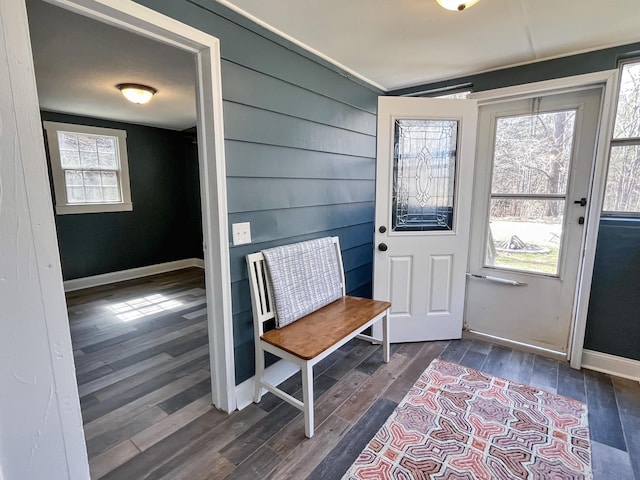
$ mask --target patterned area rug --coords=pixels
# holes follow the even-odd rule
[[[518,383],[491,376],[475,370],[437,359],[430,365],[357,459],[342,479],[457,479],[488,479],[592,479],[589,435],[586,404]]]

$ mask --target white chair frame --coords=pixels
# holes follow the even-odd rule
[[[259,404],[265,389],[304,412],[305,428],[305,435],[311,439],[314,433],[313,366],[338,349],[353,338],[359,338],[374,343],[383,345],[383,362],[388,362],[390,358],[388,309],[370,320],[356,331],[348,335],[314,358],[306,360],[296,356],[260,339],[264,333],[264,323],[275,318],[274,302],[267,277],[263,253],[259,252],[246,256],[249,275],[254,325],[256,363],[254,401]],[[264,380],[264,355],[265,350],[300,367],[302,378],[303,402]],[[345,294],[345,279],[341,253],[338,237],[332,237],[340,269],[343,297]],[[382,340],[360,333],[382,319],[382,326],[383,336]]]

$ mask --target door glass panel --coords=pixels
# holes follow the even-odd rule
[[[494,144],[489,223],[487,231],[487,248],[485,254],[485,266],[557,276],[559,272],[559,262],[563,231],[563,220],[574,141],[577,111],[573,108],[568,110],[501,117],[496,119]]]
[[[554,275],[558,275],[559,261],[559,250],[562,243],[564,200],[500,199],[492,199],[490,207],[490,219],[485,264],[489,266],[522,271]]]
[[[492,193],[525,194],[565,194],[567,189],[569,166],[572,152],[576,113],[572,110],[556,112],[498,118],[496,124]]]
[[[392,231],[452,231],[453,221],[458,129],[458,120],[416,120],[400,119],[395,121],[394,144],[392,219]]]

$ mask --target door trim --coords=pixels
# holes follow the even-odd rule
[[[615,112],[618,80],[618,70],[616,69],[545,81],[496,89],[472,94],[470,98],[478,100],[478,106],[495,103],[538,96],[599,87],[603,89],[599,126],[597,135],[595,156],[589,190],[590,201],[586,213],[586,227],[581,246],[583,254],[579,269],[574,301],[573,316],[567,356],[573,368],[581,368],[588,309],[595,257],[595,251],[598,235],[601,212],[604,199],[612,129]]]
[[[15,138],[3,138],[3,142],[14,142],[15,161],[27,180],[26,205],[10,205],[7,198],[5,209],[14,208],[29,219],[28,228],[33,242],[32,249],[38,270],[27,273],[26,259],[16,259],[16,270],[36,277],[39,288],[38,302],[45,306],[42,318],[51,355],[52,394],[58,400],[49,403],[60,421],[59,431],[64,444],[59,448],[64,452],[68,477],[73,479],[88,478],[88,467],[73,360],[72,349],[48,177],[26,10],[24,0],[3,0],[0,4],[0,25],[3,32],[1,44],[9,53],[6,67],[13,87],[1,104],[3,111],[12,111],[12,116],[6,118],[16,130]],[[52,4],[173,46],[194,54],[196,63],[199,157],[205,251],[207,306],[212,385],[212,401],[219,408],[230,412],[236,408],[232,327],[226,183],[221,78],[221,59],[218,39],[136,3],[117,0],[47,0]],[[16,309],[30,313],[29,305],[18,305]]]

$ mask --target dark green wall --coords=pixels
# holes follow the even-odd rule
[[[191,139],[179,132],[162,129],[42,111],[41,115],[43,120],[127,130],[127,146],[133,211],[66,215],[55,216],[64,279],[66,280],[189,258],[203,258],[197,150]]]
[[[294,45],[275,43],[273,35],[248,22],[213,0],[139,0],[140,3],[217,37],[221,45],[229,224],[250,221],[253,244],[230,248],[236,373],[236,382],[241,382],[254,374],[253,324],[244,255],[269,247],[330,235],[340,236],[349,293],[364,296],[371,295],[373,225],[374,211],[377,92],[350,80],[322,63],[302,55]]]
[[[585,348],[601,352],[633,359],[640,360],[640,295],[638,295],[640,283],[640,219],[616,218],[603,217],[601,221],[595,259],[594,276],[592,285],[585,342]]]
[[[585,348],[618,356],[640,360],[640,322],[637,315],[640,310],[640,297],[637,292],[640,281],[640,221],[602,219],[596,251],[596,263],[591,290],[591,297],[587,321]],[[466,83],[471,84],[474,91],[479,91],[617,68],[620,60],[633,57],[640,57],[640,43],[628,45],[506,69],[393,91],[389,95],[404,95]]]

